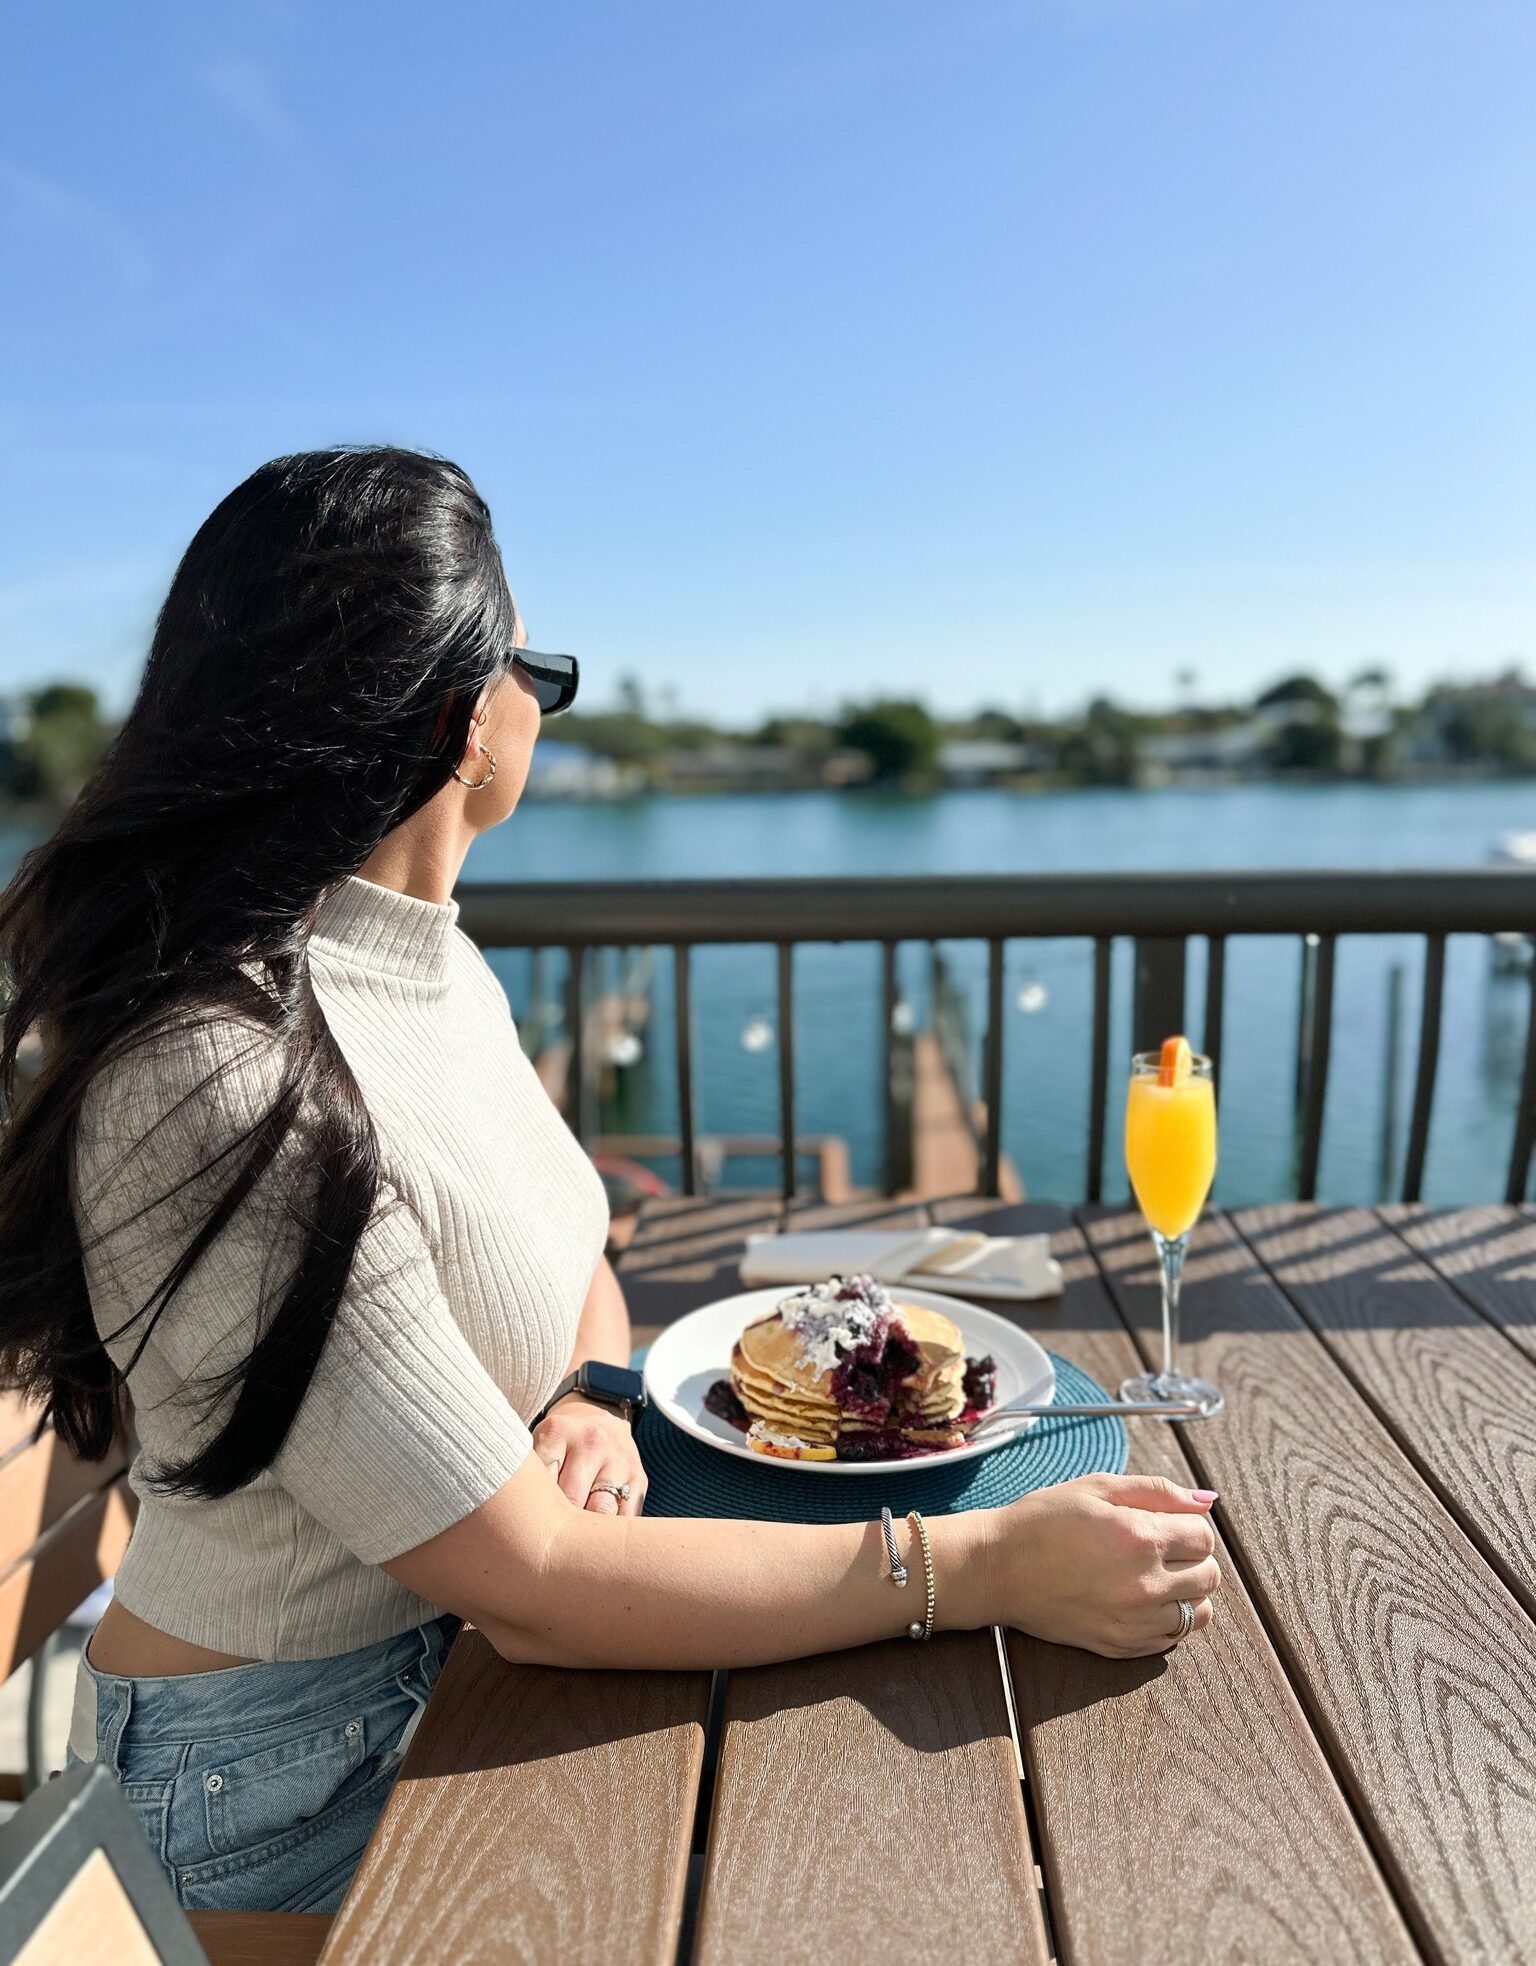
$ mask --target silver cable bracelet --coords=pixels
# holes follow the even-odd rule
[[[881,1526],[888,1560],[891,1579],[898,1587],[905,1588],[908,1582],[908,1572],[900,1557],[895,1539],[892,1512],[888,1506],[881,1509]]]

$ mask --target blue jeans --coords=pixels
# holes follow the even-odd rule
[[[460,1624],[448,1615],[373,1645],[318,1660],[264,1662],[177,1677],[119,1676],[97,1671],[82,1654],[67,1766],[93,1757],[112,1770],[185,1910],[335,1911],[395,1780],[407,1742]]]

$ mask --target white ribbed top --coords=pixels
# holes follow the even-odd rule
[[[262,1302],[277,1304],[303,1239],[284,1219],[279,1194],[304,1189],[307,1155],[302,1126],[181,1287],[128,1379],[142,1452],[132,1474],[141,1509],[116,1585],[126,1607],[164,1632],[253,1659],[313,1658],[370,1644],[438,1613],[375,1567],[462,1519],[503,1485],[531,1447],[527,1424],[568,1367],[581,1307],[607,1231],[604,1188],[523,1054],[502,987],[458,922],[458,902],[429,903],[352,875],[323,899],[309,947],[316,994],[373,1115],[383,1162],[381,1192],[308,1396],[273,1467],[235,1494],[215,1501],[157,1495],[142,1472],[184,1455],[201,1424],[194,1383],[249,1351]],[[231,1177],[238,1155],[178,1196],[131,1217],[244,1131],[270,1105],[276,1081],[270,1037],[251,1022],[230,1018],[168,1038],[95,1076],[83,1101],[75,1146],[73,1198],[94,1317],[112,1356],[125,1367],[139,1327],[113,1335],[153,1291]]]

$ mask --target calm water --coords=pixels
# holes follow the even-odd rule
[[[1499,833],[1536,827],[1536,783],[1430,787],[1231,788],[1145,792],[949,793],[926,799],[820,794],[648,798],[624,804],[532,804],[472,849],[465,877],[531,879],[1227,868],[1480,865]],[[1033,1195],[1074,1198],[1082,1193],[1087,1127],[1091,948],[1084,942],[1011,943],[1007,991],[1005,1143]],[[1525,985],[1492,974],[1485,943],[1453,937],[1448,958],[1444,1036],[1425,1197],[1440,1201],[1499,1197],[1513,1123],[1526,1014]],[[1285,1192],[1291,1179],[1298,954],[1294,941],[1244,938],[1229,945],[1220,1197],[1235,1204]],[[1320,1187],[1329,1200],[1370,1201],[1379,1195],[1387,981],[1393,963],[1406,965],[1396,1161],[1410,1103],[1422,947],[1415,938],[1357,938],[1339,943],[1334,1050]],[[797,954],[797,1091],[801,1131],[844,1134],[859,1181],[878,1181],[881,1157],[877,951],[812,945]],[[746,1049],[742,1039],[776,1018],[772,951],[722,947],[695,956],[696,1094],[700,1130],[772,1133],[777,1125],[776,1048]],[[676,1131],[668,964],[657,963],[654,1029],[606,1124],[624,1131]],[[530,962],[512,951],[492,957],[521,1018],[529,1006]],[[1129,1056],[1129,948],[1117,951],[1115,1059]],[[974,995],[973,1031],[980,1032],[981,949],[958,943],[948,953]],[[916,944],[903,951],[903,990],[922,1013],[926,953]],[[1110,1121],[1109,1192],[1124,1193],[1115,1109]],[[732,1181],[776,1179],[771,1165],[731,1167]],[[1204,1001],[1199,944],[1191,962],[1191,1006]],[[0,833],[0,857],[8,866],[24,841]]]

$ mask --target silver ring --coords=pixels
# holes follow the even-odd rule
[[[617,1483],[604,1479],[599,1479],[592,1482],[590,1492],[608,1492],[620,1501],[627,1501],[631,1494],[631,1484],[627,1481]]]
[[[1194,1605],[1191,1601],[1179,1600],[1178,1607],[1180,1618],[1179,1629],[1174,1639],[1175,1645],[1188,1636],[1194,1625]]]

